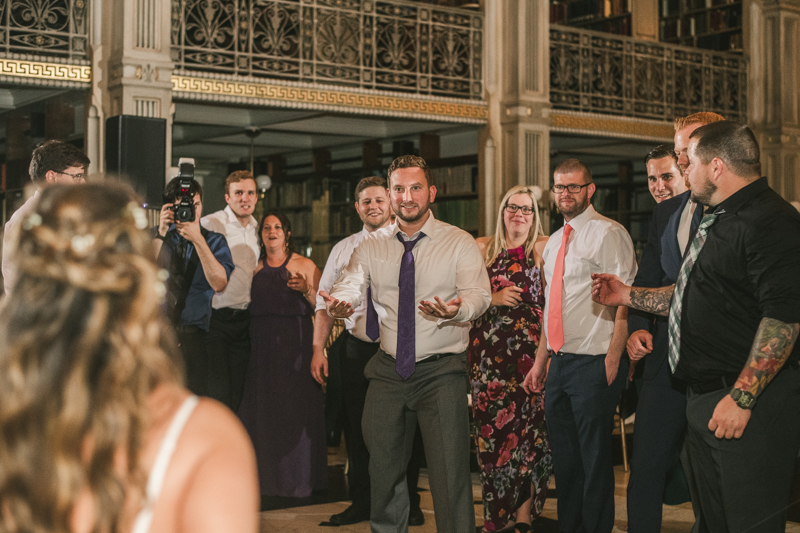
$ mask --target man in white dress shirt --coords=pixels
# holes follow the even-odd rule
[[[85,180],[85,174],[90,162],[89,158],[74,145],[56,140],[50,140],[40,145],[33,151],[29,171],[30,177],[37,190],[22,206],[16,210],[6,224],[3,238],[2,261],[2,270],[5,294],[9,296],[16,281],[15,244],[20,222],[23,217],[33,209],[38,199],[39,192],[45,187],[52,184],[82,184]]]
[[[200,224],[208,230],[222,234],[226,238],[235,267],[225,289],[213,295],[211,320],[206,338],[208,361],[208,395],[223,403],[236,412],[241,401],[250,352],[249,313],[250,291],[253,274],[259,258],[259,243],[257,222],[252,215],[257,201],[256,184],[254,177],[249,171],[235,171],[227,177],[225,187],[226,208],[203,217]]]
[[[435,219],[429,209],[437,190],[430,183],[430,171],[422,158],[402,155],[389,166],[389,196],[398,223],[365,236],[329,294],[320,292],[332,317],[348,318],[370,292],[380,321],[380,349],[367,365],[364,373],[370,382],[362,421],[365,441],[370,452],[371,526],[373,533],[407,532],[409,505],[405,474],[418,421],[422,430],[438,533],[465,533],[474,531],[474,512],[469,464],[469,415],[465,395],[468,389],[466,349],[468,345],[470,321],[480,316],[490,305],[490,283],[481,255],[473,238],[466,232]]]
[[[335,344],[340,344],[339,356],[341,371],[342,391],[347,430],[345,434],[348,456],[348,483],[352,505],[342,512],[332,516],[330,520],[333,524],[346,525],[369,520],[370,508],[369,454],[364,441],[361,426],[362,415],[369,382],[364,375],[364,367],[380,348],[377,316],[374,309],[365,298],[345,324],[346,330]],[[319,291],[329,291],[349,261],[354,250],[365,236],[390,224],[391,210],[385,179],[378,176],[362,178],[355,188],[356,210],[363,224],[363,229],[336,244],[330,253],[319,284]],[[321,384],[328,375],[328,362],[324,349],[335,320],[328,314],[324,299],[318,294],[314,330],[314,351],[311,367],[312,376]],[[420,525],[424,524],[424,516],[419,507],[419,496],[416,485],[421,457],[414,458],[413,453],[408,472],[408,486],[411,505],[409,525]],[[420,455],[419,451],[415,445],[414,454]],[[368,318],[368,310],[372,317]]]
[[[620,224],[597,213],[589,202],[595,190],[590,170],[580,161],[571,158],[555,168],[553,190],[559,210],[564,215],[565,225],[551,236],[543,252],[546,285],[545,326],[534,366],[525,380],[525,388],[539,391],[546,387],[547,397],[545,407],[557,486],[559,530],[567,532],[610,533],[614,525],[614,479],[611,436],[614,414],[621,390],[627,377],[629,363],[624,353],[627,336],[627,307],[612,308],[596,304],[591,300],[591,273],[608,271],[632,282],[637,269],[631,237]],[[547,359],[551,359],[548,372]]]

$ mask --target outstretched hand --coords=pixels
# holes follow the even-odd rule
[[[456,316],[461,306],[462,302],[462,298],[456,298],[448,302],[444,302],[440,297],[434,297],[435,302],[421,300],[418,309],[429,316],[446,319],[451,319]]]
[[[624,284],[617,275],[610,274],[591,274],[592,281],[591,292],[592,300],[599,304],[611,307],[622,306],[626,306],[630,304],[630,287]]]
[[[344,319],[350,317],[354,312],[353,306],[349,303],[345,301],[336,299],[331,297],[330,294],[325,291],[320,291],[319,294],[325,302],[328,313],[331,316],[338,319]]]

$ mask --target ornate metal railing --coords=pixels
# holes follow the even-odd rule
[[[421,94],[480,99],[482,95],[482,44],[483,18],[481,13],[396,0],[172,0],[172,57],[177,69],[350,86],[362,88],[412,92]]]
[[[0,0],[0,54],[28,54],[38,56],[54,56],[69,60],[83,60],[87,59],[88,28],[87,17],[89,0]]]
[[[714,111],[731,120],[746,121],[747,89],[747,61],[740,55],[702,50],[553,25],[550,30],[550,98],[554,108],[670,121],[677,116],[683,116],[699,111]]]

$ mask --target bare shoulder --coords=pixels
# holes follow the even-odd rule
[[[258,529],[258,485],[255,456],[250,439],[238,418],[226,406],[207,398],[201,398],[184,431],[176,457],[183,451],[189,462],[184,467],[189,468],[182,492],[184,505],[177,514],[178,523],[184,532],[237,532],[256,533]]]
[[[293,266],[292,270],[300,271],[308,275],[313,274],[317,269],[318,271],[316,264],[312,260],[301,255],[296,253],[294,253],[289,263]]]
[[[475,241],[478,246],[481,253],[484,253],[490,242],[492,238],[493,237],[487,236],[483,236],[485,237],[479,237],[475,239]]]
[[[534,261],[537,266],[541,268],[543,264],[543,252],[548,241],[550,237],[546,236],[539,236],[534,244]]]

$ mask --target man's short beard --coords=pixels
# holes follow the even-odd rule
[[[711,206],[711,198],[717,189],[717,185],[709,180],[707,177],[704,182],[693,189],[691,189],[690,197],[693,202],[707,206]]]
[[[411,218],[402,215],[402,209],[399,205],[396,210],[393,205],[392,208],[395,213],[396,217],[404,222],[409,224],[414,223],[420,220],[429,210],[430,202],[426,202],[425,206],[420,206],[418,203],[419,210],[417,215]]]

